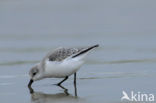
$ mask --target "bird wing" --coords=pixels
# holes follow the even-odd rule
[[[72,56],[72,58],[74,58],[83,54],[84,54],[90,50],[94,48],[100,46],[98,44],[93,46],[92,46],[84,49]]]
[[[84,48],[65,48],[61,47],[57,49],[52,52],[50,52],[47,56],[47,57],[49,60],[50,61],[61,61],[72,55],[77,53],[83,49]]]
[[[61,47],[56,49],[52,52],[49,52],[47,56],[45,57],[49,59],[49,61],[61,61],[69,57],[75,58],[76,57],[86,53],[87,52],[92,49],[99,46],[100,45],[93,45],[95,46],[91,46],[86,48],[65,48]]]

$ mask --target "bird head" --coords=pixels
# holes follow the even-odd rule
[[[28,85],[30,87],[33,82],[39,80],[43,78],[42,74],[41,73],[41,69],[39,64],[38,64],[34,66],[30,69],[29,73],[30,79],[30,81]]]

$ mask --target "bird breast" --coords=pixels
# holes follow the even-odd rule
[[[46,77],[63,78],[67,76],[69,76],[76,72],[82,65],[84,62],[83,60],[79,61],[81,60],[71,59],[70,60],[66,60],[59,62],[61,61],[57,62],[59,61],[51,61],[47,60],[45,64],[45,75]]]

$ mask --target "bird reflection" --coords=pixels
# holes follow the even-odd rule
[[[78,101],[76,102],[78,102],[80,98],[77,97],[77,90],[76,85],[74,85],[75,93],[74,92],[75,96],[72,95],[68,93],[68,89],[67,89],[61,85],[58,86],[64,90],[64,92],[62,93],[52,94],[48,94],[40,92],[37,92],[32,89],[34,88],[29,87],[29,89],[31,96],[31,102],[34,103],[52,103],[50,102],[57,103],[64,103],[66,100],[68,103],[72,102],[70,103]]]

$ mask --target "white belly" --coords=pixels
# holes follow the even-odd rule
[[[47,60],[45,64],[45,77],[49,77],[48,78],[52,77],[57,78],[61,78],[72,75],[74,73],[81,67],[84,62],[83,60],[73,59],[69,59],[71,60],[65,60],[61,62],[57,62],[56,60],[56,62],[52,62]]]

